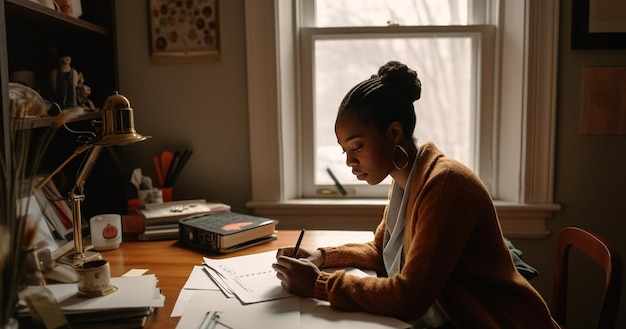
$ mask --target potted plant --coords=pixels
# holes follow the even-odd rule
[[[45,133],[37,140],[32,140],[33,118],[48,116],[47,111],[51,104],[44,101],[34,90],[18,84],[10,84],[10,103],[9,130],[3,135],[6,140],[0,154],[0,310],[0,328],[17,328],[18,324],[15,318],[15,312],[18,299],[18,291],[24,270],[25,260],[27,251],[31,248],[36,231],[37,225],[27,214],[29,196],[33,187],[33,179],[37,173],[44,154],[56,130],[83,110],[76,108],[60,111],[51,125],[45,129]]]

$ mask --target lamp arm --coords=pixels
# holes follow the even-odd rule
[[[78,147],[66,160],[49,175],[35,186],[35,189],[39,190],[41,189],[58,173],[73,159],[77,156],[81,154],[85,151],[89,149],[95,145],[91,144],[86,144]]]
[[[85,183],[89,174],[102,150],[103,145],[90,145],[94,146],[77,178],[75,183],[74,190],[79,190],[81,194]]]

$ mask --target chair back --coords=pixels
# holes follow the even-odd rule
[[[599,313],[595,329],[607,329],[614,328],[618,310],[622,280],[622,268],[621,257],[617,249],[605,239],[596,234],[577,227],[566,227],[559,233],[557,245],[556,262],[554,277],[554,285],[551,306],[552,316],[563,329],[566,325],[567,305],[567,286],[569,251],[571,247],[578,249],[600,266],[605,271],[605,284]]]

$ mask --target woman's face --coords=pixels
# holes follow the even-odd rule
[[[337,119],[335,125],[335,133],[339,144],[346,155],[346,164],[352,168],[352,173],[360,180],[365,181],[371,185],[376,185],[386,178],[393,169],[392,156],[393,150],[395,143],[390,133],[381,133],[373,124],[365,125],[352,113],[342,113]]]

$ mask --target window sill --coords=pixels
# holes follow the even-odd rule
[[[374,230],[380,221],[387,199],[293,199],[282,201],[250,201],[247,205],[258,215],[278,219],[279,223],[277,227],[281,229],[298,229],[305,228],[309,229],[346,230]],[[497,210],[504,235],[511,238],[542,238],[551,234],[545,225],[553,213],[560,210],[560,204],[523,204],[510,202],[494,201]]]

